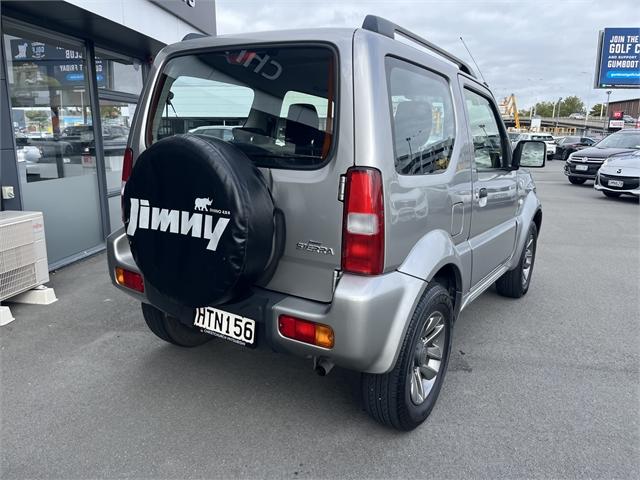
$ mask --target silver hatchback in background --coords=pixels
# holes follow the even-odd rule
[[[594,183],[594,188],[602,192],[605,196],[612,197],[618,197],[624,194],[640,197],[640,149],[632,153],[622,154],[610,157],[604,161],[597,173]]]
[[[517,298],[527,293],[531,283],[542,213],[531,174],[521,167],[543,167],[548,145],[539,141],[519,141],[513,152],[493,95],[467,64],[424,39],[380,17],[368,16],[361,28],[304,30],[193,38],[167,47],[158,55],[139,104],[123,167],[123,228],[108,239],[109,272],[115,285],[141,302],[146,323],[157,336],[178,346],[193,347],[215,338],[251,348],[264,347],[312,359],[316,371],[324,376],[335,364],[360,372],[364,408],[380,423],[407,431],[426,420],[437,398],[448,366],[454,321],[469,303],[494,284],[501,295]],[[201,128],[208,118],[211,125],[234,125],[231,140],[193,133],[177,134],[197,121]],[[395,40],[397,34],[409,39],[409,44]]]

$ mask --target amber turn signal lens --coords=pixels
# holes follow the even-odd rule
[[[327,348],[332,348],[334,345],[334,334],[332,329],[326,325],[316,324],[315,333],[315,344],[322,347]]]

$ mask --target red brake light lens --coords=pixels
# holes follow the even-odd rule
[[[384,208],[381,173],[377,169],[358,167],[347,170],[343,223],[342,269],[347,272],[365,275],[376,275],[382,273],[384,265]]]
[[[133,151],[131,148],[127,147],[124,152],[121,181],[121,215],[123,223],[126,221],[125,215],[124,204],[124,191],[126,183],[129,179],[131,175],[133,166]]]
[[[301,319],[287,315],[280,315],[278,321],[278,328],[280,333],[285,337],[297,340],[306,343],[331,349],[334,345],[334,335],[333,330],[329,326]]]
[[[126,270],[120,267],[116,267],[115,272],[116,282],[120,285],[125,287],[139,292],[144,294],[144,282],[142,276],[138,273]]]
[[[133,166],[133,151],[131,148],[127,147],[124,152],[122,172],[122,184],[124,188],[124,185],[130,178]]]

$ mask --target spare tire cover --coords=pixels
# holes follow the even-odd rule
[[[134,259],[144,277],[157,291],[182,305],[193,307],[219,304],[240,296],[260,275],[268,264],[274,242],[274,207],[272,198],[260,172],[243,152],[227,142],[208,137],[187,134],[172,136],[158,141],[139,156],[124,190],[123,204],[126,230]]]

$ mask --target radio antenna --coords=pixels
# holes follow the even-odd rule
[[[477,63],[470,50],[464,40],[461,36],[459,37],[463,45],[468,53],[474,64],[476,68],[480,74],[485,84],[485,85],[489,86]]]

